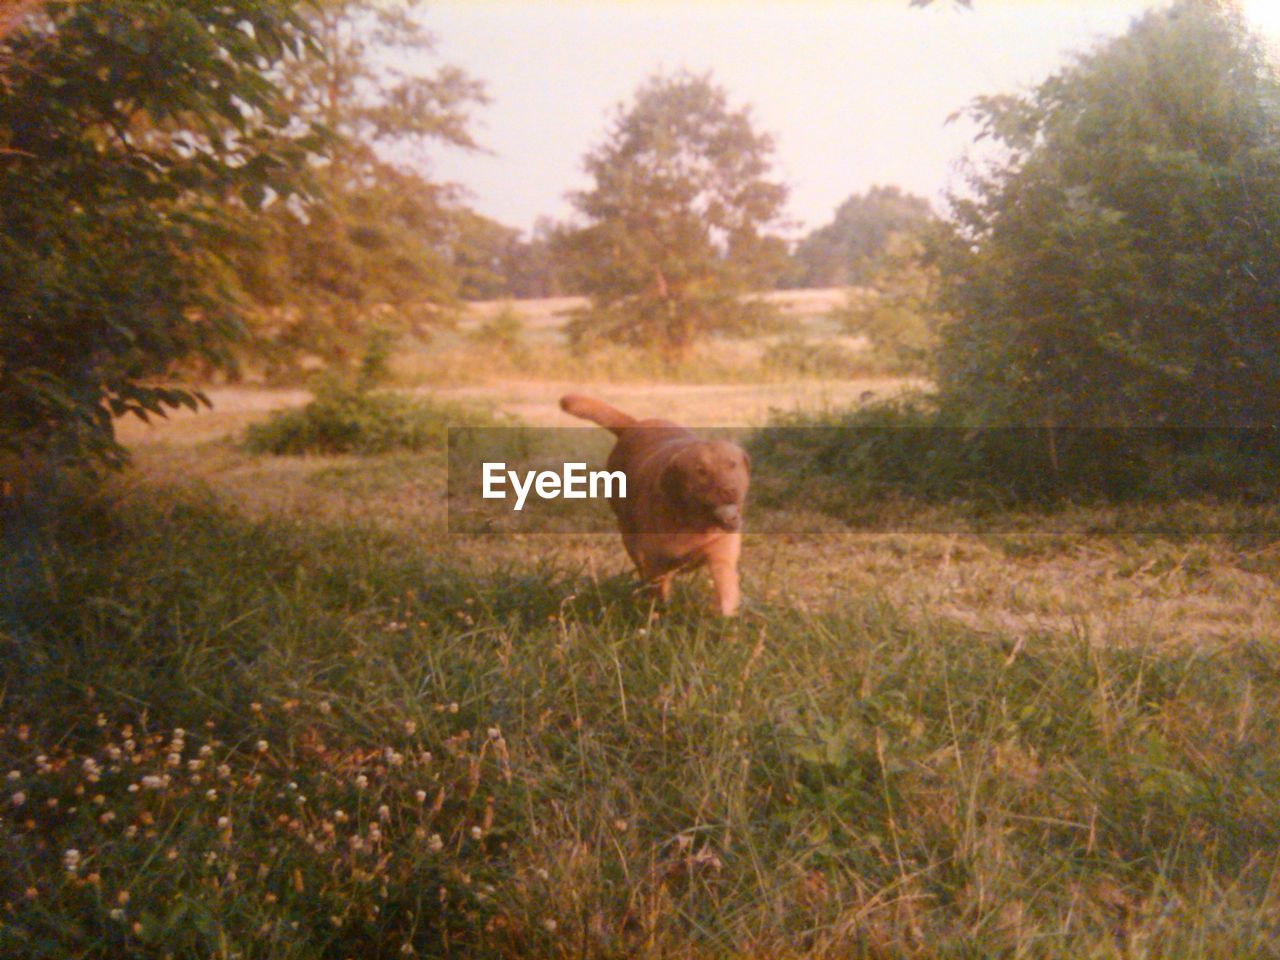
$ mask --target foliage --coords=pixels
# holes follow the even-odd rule
[[[767,602],[730,632],[682,604],[651,623],[624,582],[529,560],[485,566],[449,544],[305,518],[249,521],[200,501],[147,491],[98,514],[68,516],[57,530],[29,530],[34,574],[23,584],[19,564],[0,565],[7,616],[0,654],[0,768],[5,774],[0,893],[8,904],[0,947],[9,956],[113,958],[125,955],[394,956],[653,958],[679,956],[1106,957],[1128,942],[1170,960],[1269,955],[1274,944],[1280,679],[1274,646],[1258,635],[1187,643],[1101,642],[1088,617],[1034,616],[1034,634],[979,628],[847,591],[823,611]],[[1107,552],[1107,583],[1159,562],[1168,573],[1148,581],[1164,591],[1193,551],[1186,544],[1155,542]],[[964,542],[948,547],[940,576],[977,574]],[[903,559],[859,540],[859,561]]]
[[[1003,165],[972,180],[972,195],[954,201],[957,231],[944,262],[945,300],[955,320],[945,329],[938,373],[945,404],[971,421],[1077,424],[1276,424],[1280,415],[1280,244],[1280,84],[1260,42],[1250,35],[1234,7],[1209,0],[1182,0],[1136,19],[1128,33],[1083,56],[1026,95],[979,99],[973,113],[1005,154]]]
[[[765,370],[795,376],[822,378],[848,377],[865,371],[866,361],[841,344],[807,337],[799,333],[791,333],[771,341],[766,347],[761,357],[761,364]]]
[[[329,161],[315,171],[314,198],[307,204],[273,204],[255,226],[256,242],[240,251],[239,274],[246,290],[259,306],[255,327],[264,353],[274,369],[286,368],[305,352],[342,365],[353,360],[371,324],[386,323],[393,313],[405,328],[419,332],[440,319],[439,305],[453,302],[460,283],[449,245],[475,216],[459,208],[453,188],[429,181],[408,164],[388,157],[424,159],[429,146],[444,145],[470,150],[479,149],[468,130],[469,110],[486,99],[481,84],[448,64],[430,73],[408,72],[387,64],[428,59],[436,42],[417,17],[417,0],[325,0],[311,6],[307,18],[317,44],[311,53],[290,63],[283,78],[285,108],[294,116],[324,126],[335,138]]]
[[[298,164],[319,143],[297,119],[281,111],[269,73],[303,45],[304,31],[291,0],[189,4],[165,0],[120,0],[111,4],[51,1],[0,41],[0,324],[0,446],[77,462],[121,462],[124,451],[114,442],[113,417],[129,412],[145,417],[202,400],[200,393],[166,383],[175,362],[195,356],[214,366],[226,361],[226,343],[239,329],[216,248],[234,231],[241,212],[260,203],[267,191],[283,197],[296,190]]]
[[[1059,506],[1065,503],[1165,502],[1188,497],[1213,497],[1228,501],[1273,502],[1280,493],[1280,446],[1275,429],[1121,428],[1082,426],[992,426],[976,428],[929,397],[915,395],[845,411],[781,414],[749,441],[755,475],[767,479],[755,486],[757,499],[776,505],[803,503],[823,512],[853,520],[886,501],[968,504],[977,511],[1026,505]]]
[[[472,408],[453,403],[419,399],[392,392],[375,392],[343,384],[339,378],[330,376],[323,381],[312,400],[301,408],[281,411],[262,423],[250,425],[245,440],[246,447],[253,452],[294,455],[311,453],[328,454],[378,454],[398,450],[419,450],[443,447],[450,425],[496,425],[498,421]]]
[[[880,369],[901,373],[923,374],[929,372],[938,340],[937,331],[943,323],[938,307],[939,270],[927,255],[925,242],[918,234],[896,233],[887,238],[881,253],[869,268],[869,278],[864,288],[850,291],[845,305],[832,311],[834,319],[848,332],[868,337]]]
[[[769,178],[773,138],[754,131],[748,108],[730,108],[726,92],[706,77],[682,73],[654,76],[640,87],[630,108],[620,108],[605,141],[586,156],[585,166],[594,186],[572,198],[588,224],[565,239],[568,252],[579,267],[579,282],[591,298],[591,307],[571,329],[581,343],[601,338],[659,350],[677,360],[710,332],[743,328],[759,321],[766,308],[739,303],[738,293],[765,285],[786,254],[781,241],[762,232],[778,220],[787,190]]]
[[[863,285],[872,280],[882,259],[887,255],[890,242],[896,235],[921,233],[935,218],[927,200],[905,192],[896,186],[873,186],[864,194],[851,195],[837,209],[831,223],[813,230],[798,243],[794,257],[800,267],[789,285],[801,287],[825,287]]]

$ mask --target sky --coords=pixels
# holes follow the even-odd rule
[[[947,118],[980,94],[1026,91],[1066,63],[1071,55],[1123,31],[1153,0],[976,0],[968,11],[946,0],[924,9],[909,8],[908,0],[612,0],[522,0],[434,0],[423,17],[437,39],[435,64],[453,63],[485,83],[491,103],[475,111],[474,133],[487,152],[480,154],[438,148],[431,153],[429,175],[465,186],[477,212],[527,232],[540,215],[563,221],[573,215],[566,193],[588,186],[581,159],[604,139],[612,114],[650,74],[683,70],[711,74],[735,106],[749,105],[757,128],[775,137],[775,175],[790,187],[790,236],[827,223],[842,200],[877,184],[894,184],[931,199],[940,210],[947,187],[959,183],[958,165],[973,141],[974,128],[966,121],[947,124]],[[1280,41],[1280,0],[1245,0],[1245,15],[1273,42]]]

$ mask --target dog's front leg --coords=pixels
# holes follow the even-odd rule
[[[722,616],[729,617],[736,614],[740,601],[740,588],[736,553],[711,557],[708,562],[719,612]]]

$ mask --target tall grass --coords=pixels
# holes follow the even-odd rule
[[[1083,630],[1017,639],[905,616],[872,594],[818,614],[765,605],[736,625],[709,619],[684,599],[652,624],[626,578],[598,581],[561,566],[463,558],[367,529],[308,520],[251,522],[187,494],[7,519],[23,548],[3,569],[3,796],[0,951],[9,956],[398,956],[1239,957],[1271,954],[1280,917],[1280,737],[1280,660],[1272,644],[1170,649],[1098,647]]]

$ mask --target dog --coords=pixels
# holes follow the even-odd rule
[[[606,463],[609,470],[625,473],[627,496],[610,500],[625,547],[640,576],[664,604],[669,599],[673,575],[683,570],[706,565],[711,573],[718,610],[724,616],[734,616],[740,603],[738,564],[741,548],[741,529],[749,479],[749,459],[745,451],[731,442],[700,439],[687,429],[668,420],[637,419],[595,398],[572,394],[563,396],[559,406],[570,415],[595,422],[618,437]]]

